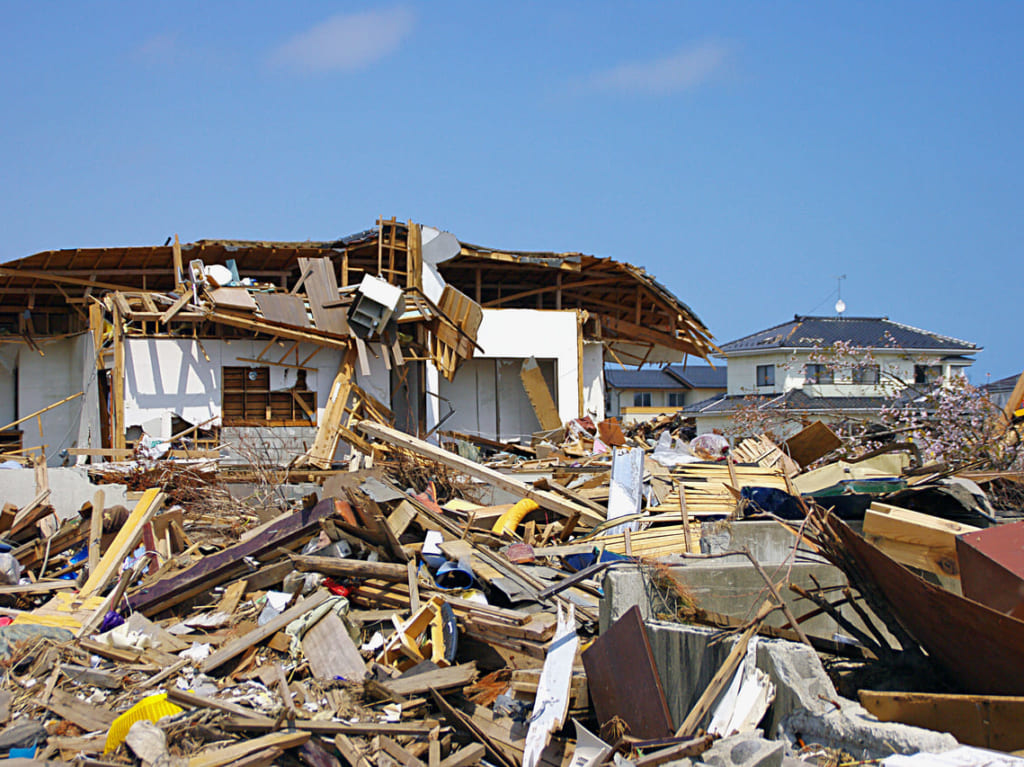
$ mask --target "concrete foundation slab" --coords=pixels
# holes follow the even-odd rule
[[[122,484],[94,485],[90,482],[87,470],[83,467],[49,467],[48,472],[48,481],[51,492],[49,502],[54,508],[56,515],[62,520],[74,517],[86,501],[91,501],[97,489],[103,489],[105,494],[105,503],[107,507],[120,504],[132,508],[126,499],[126,486]],[[34,469],[2,469],[0,473],[0,504],[9,502],[18,506],[25,506],[37,496]]]

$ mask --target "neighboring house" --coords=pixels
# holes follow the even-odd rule
[[[995,405],[1001,409],[1005,408],[1015,388],[1020,377],[1020,373],[988,383],[982,387],[986,392],[989,398]]]
[[[735,424],[734,416],[753,407],[776,412],[789,423],[784,431],[795,431],[815,419],[831,422],[872,420],[889,398],[910,386],[925,390],[940,380],[963,374],[981,348],[966,341],[925,331],[881,317],[816,317],[796,315],[793,320],[722,345],[721,352],[728,362],[728,385],[726,393],[686,407],[685,412],[696,419],[698,433],[726,430]]]
[[[540,418],[560,423],[588,414],[604,418],[604,366],[614,360],[674,362],[693,357],[705,359],[716,349],[706,328],[687,306],[638,266],[582,254],[500,251],[460,242],[452,234],[419,224],[381,219],[373,229],[328,242],[269,242],[206,240],[179,245],[88,248],[48,251],[0,265],[0,426],[20,426],[1,436],[9,448],[43,452],[49,462],[130,456],[133,445],[164,446],[186,433],[190,448],[205,448],[226,460],[293,461],[326,468],[362,442],[356,424],[363,419],[383,421],[424,437],[449,430],[494,439],[527,438],[540,429]]]
[[[723,363],[716,367],[695,364],[665,366],[659,369],[628,369],[606,368],[605,373],[607,414],[618,418],[626,424],[678,411],[687,405],[704,400],[726,391],[726,368]]]

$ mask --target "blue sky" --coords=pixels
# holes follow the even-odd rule
[[[503,248],[587,252],[641,264],[689,304],[722,343],[804,313],[831,313],[839,274],[849,315],[880,315],[985,346],[971,374],[975,384],[1017,373],[1024,365],[1019,313],[1024,217],[1024,58],[1020,54],[1024,3],[760,3],[448,2],[368,3],[178,2],[3,2],[0,30],[0,261],[65,247],[161,244],[174,231],[183,238],[326,239],[366,229],[382,214],[438,226],[469,242]]]

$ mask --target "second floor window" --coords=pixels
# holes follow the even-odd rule
[[[683,392],[668,392],[668,407],[682,407],[684,404],[684,398],[685,396]]]
[[[775,386],[775,365],[758,365],[756,368],[756,384],[758,387],[771,386]]]
[[[914,370],[914,384],[924,385],[936,383],[940,378],[942,373],[942,369],[940,365],[915,365]]]
[[[835,381],[833,373],[825,364],[814,364],[810,363],[805,365],[804,370],[806,384],[831,384]]]
[[[636,407],[651,407],[651,392],[635,392],[634,394],[633,405]]]
[[[880,369],[878,365],[867,365],[853,368],[852,373],[852,382],[855,384],[870,385],[877,385],[880,381]]]

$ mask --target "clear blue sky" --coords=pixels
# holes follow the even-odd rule
[[[202,238],[327,239],[369,228],[380,214],[432,224],[469,242],[503,248],[580,251],[641,264],[687,302],[722,343],[806,312],[831,313],[839,274],[849,315],[881,315],[985,346],[971,374],[975,384],[1010,375],[1024,367],[1020,304],[1024,215],[1024,3],[443,2],[375,3],[177,2],[3,2],[0,30],[0,261],[58,247],[160,244],[175,231],[186,241]]]

